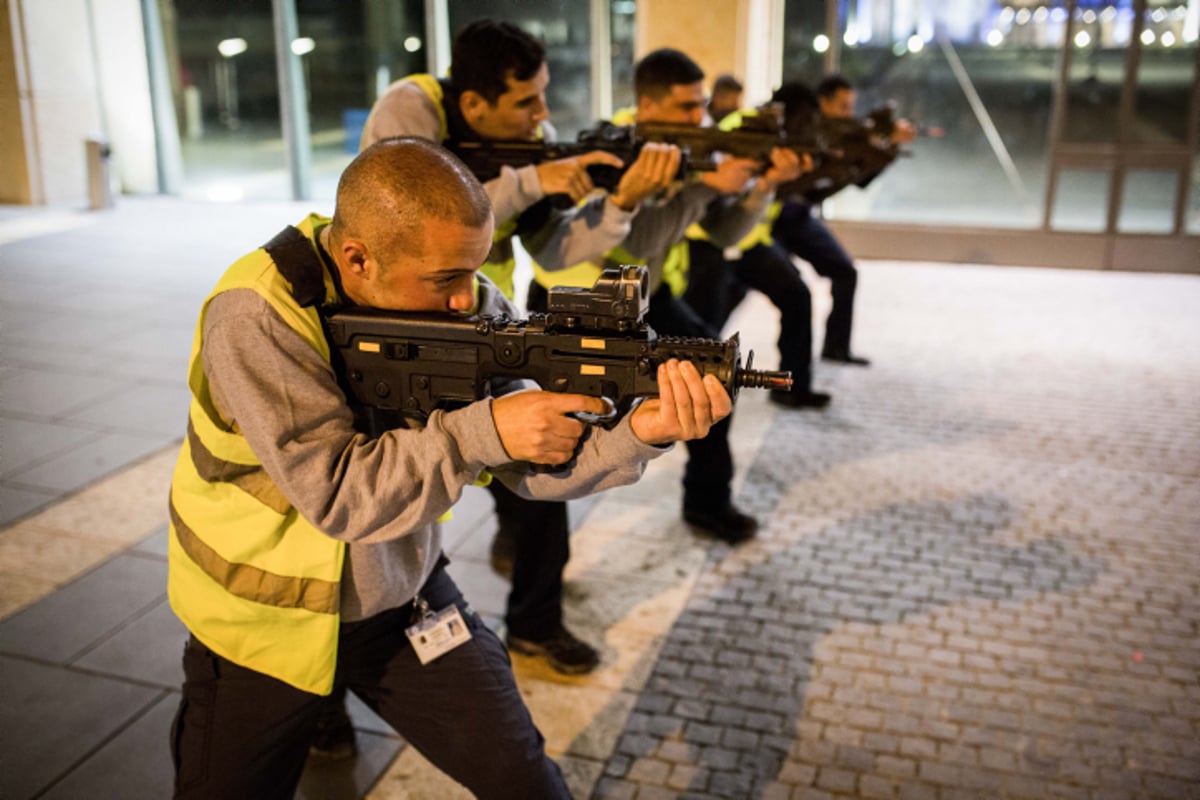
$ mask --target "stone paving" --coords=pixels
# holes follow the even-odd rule
[[[862,264],[855,347],[875,361],[869,369],[819,365],[816,386],[834,392],[834,405],[820,412],[777,409],[759,392],[743,392],[734,425],[738,502],[765,522],[759,539],[735,549],[694,535],[678,518],[682,448],[653,463],[642,481],[575,506],[566,608],[569,625],[602,648],[603,664],[590,676],[564,678],[535,660],[514,656],[514,671],[533,714],[578,798],[1200,798],[1200,277],[871,262]],[[177,622],[141,606],[87,633],[108,647],[130,638],[141,662],[162,668],[152,681],[133,668],[97,666],[93,655],[70,665],[18,651],[22,642],[48,649],[79,619],[24,630],[116,566],[159,561],[172,447],[66,497],[64,501],[0,531],[0,666],[26,678],[0,693],[0,716],[49,678],[63,682],[19,726],[0,726],[0,785],[21,777],[4,754],[19,745],[59,771],[13,796],[91,797],[100,785],[123,785],[123,798],[159,797],[170,779],[164,730],[176,697]],[[441,800],[467,796],[378,721],[353,706],[363,752],[357,761],[309,769],[300,797]],[[487,569],[490,505],[473,495],[456,511],[451,570],[475,607],[496,625],[507,587]],[[142,224],[151,239],[127,237],[118,217],[99,247],[98,233],[42,240],[41,253],[60,253],[67,241],[102,257],[110,286],[163,293],[134,256],[181,232]],[[67,695],[102,679],[152,696],[114,730],[94,731],[84,744]],[[772,364],[776,312],[753,295],[730,322],[761,367]],[[33,243],[8,249],[9,311],[21,312],[17,289],[51,292]],[[24,364],[73,354],[32,342],[10,323],[5,358]],[[189,310],[211,280],[176,263],[167,286]],[[5,424],[85,425],[38,409],[32,403],[6,412]],[[36,483],[7,450],[7,503]],[[186,341],[193,313],[181,314],[178,332],[164,310],[158,342]],[[827,285],[805,268],[820,319],[828,309]],[[138,578],[158,597],[161,579]],[[6,391],[24,373],[7,370]],[[94,423],[102,434],[122,418]]]
[[[1200,330],[1195,279],[908,266],[871,269],[864,280],[859,347],[877,361],[870,369],[823,369],[837,396],[829,411],[777,413],[743,484],[739,502],[770,523],[756,542],[734,550],[714,546],[595,787],[595,798],[713,798],[1200,797]]]

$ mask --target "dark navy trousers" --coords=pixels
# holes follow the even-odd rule
[[[832,308],[826,322],[822,352],[845,355],[852,352],[850,346],[857,279],[857,271],[851,258],[821,220],[813,214],[810,206],[802,203],[785,203],[772,228],[772,238],[787,251],[810,263],[816,272],[831,281]]]
[[[425,757],[480,798],[570,798],[559,767],[545,754],[543,736],[536,728],[516,686],[506,648],[467,605],[450,576],[439,567],[420,592],[434,610],[456,604],[472,634],[471,640],[422,667],[403,631],[413,620],[409,605],[341,626],[335,683],[355,693]],[[176,798],[286,800],[293,797],[303,769],[316,720],[324,699],[222,658],[193,636],[187,642],[183,659],[185,678],[181,703],[171,730],[171,749],[176,763]]]

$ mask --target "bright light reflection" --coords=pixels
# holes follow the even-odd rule
[[[291,49],[294,54],[300,56],[312,52],[315,48],[315,41],[310,37],[301,37],[292,41],[291,45]]]
[[[422,42],[420,38],[416,36],[409,36],[404,41],[403,45],[405,50],[411,53],[416,52],[422,47]]]
[[[240,37],[238,38],[232,38],[223,40],[218,43],[217,48],[221,55],[228,58],[242,53],[246,51],[248,46],[246,40]]]
[[[1034,22],[1040,24],[1044,23],[1049,15],[1048,9],[1043,6],[1039,6],[1034,12],[1032,17]]]
[[[998,29],[992,29],[987,35],[986,40],[987,44],[993,47],[998,46],[1003,43],[1004,36]]]
[[[1012,7],[1005,7],[1001,12],[999,16],[1000,23],[1007,24],[1012,22],[1016,12]]]
[[[1159,23],[1163,22],[1167,17],[1167,12],[1161,8],[1157,8],[1151,13],[1151,17],[1155,23]]]
[[[1015,20],[1018,25],[1023,25],[1029,22],[1031,17],[1031,13],[1028,8],[1022,8],[1015,14]]]
[[[1146,29],[1141,32],[1140,39],[1143,45],[1150,45],[1154,43],[1156,39],[1154,32],[1148,29]]]
[[[1096,12],[1088,8],[1082,15],[1082,19],[1084,23],[1091,24],[1097,21],[1097,17]]]
[[[1052,21],[1060,23],[1065,21],[1067,17],[1067,12],[1065,8],[1060,7],[1056,7],[1050,11],[1050,17]]]
[[[1089,45],[1091,41],[1090,35],[1085,31],[1078,31],[1074,38],[1074,43],[1077,47],[1082,48]]]
[[[924,41],[921,36],[914,34],[907,41],[907,48],[909,52],[916,53],[921,51],[924,46]]]
[[[1117,12],[1116,8],[1112,6],[1108,6],[1100,12],[1100,19],[1105,22],[1112,22],[1117,16]]]
[[[820,34],[813,38],[813,49],[819,53],[823,53],[828,50],[830,43],[829,39],[825,34]]]
[[[215,184],[207,190],[206,195],[210,201],[217,202],[237,202],[242,200],[244,196],[244,192],[241,186],[233,184]]]
[[[848,46],[855,46],[858,42],[858,35],[857,28],[853,26],[848,26],[844,34],[843,39],[844,43]]]
[[[1174,34],[1170,31],[1166,31],[1161,35],[1160,40],[1163,47],[1170,47],[1174,45],[1176,41]]]

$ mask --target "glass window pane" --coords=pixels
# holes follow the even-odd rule
[[[1126,54],[1133,20],[1132,0],[1122,0],[1116,4],[1099,9],[1089,4],[1076,8],[1069,45],[1071,49],[1064,140],[1073,143],[1111,143],[1117,140],[1120,97],[1124,75]]]
[[[497,3],[492,0],[454,0],[448,3],[449,23],[452,36],[471,21],[485,17],[509,20],[542,40],[546,47],[550,78],[547,97],[552,122],[560,139],[574,139],[579,130],[592,126],[590,50],[591,31],[589,3],[566,0],[525,0],[520,3]]]
[[[1145,170],[1126,170],[1123,183],[1118,228],[1120,232],[1141,233],[1171,233],[1174,229],[1175,200],[1177,195],[1180,175],[1176,170]]]
[[[1106,229],[1107,211],[1111,186],[1111,171],[1098,169],[1064,169],[1059,170],[1054,203],[1051,218],[1051,226],[1054,230],[1085,232],[1102,232]]]
[[[365,0],[361,3],[337,3],[330,0],[297,0],[299,40],[294,46],[300,52],[307,90],[312,144],[312,194],[315,199],[333,200],[339,175],[357,151],[363,123],[375,98],[394,80],[427,70],[423,0]]]
[[[612,104],[614,111],[636,105],[633,85],[636,5],[635,0],[613,0],[610,4],[611,46]]]
[[[825,3],[812,0],[786,0],[784,15],[783,80],[800,80],[814,85],[823,75],[825,54],[830,46],[826,32]]]
[[[840,70],[858,89],[857,114],[865,114],[883,103],[894,102],[897,114],[913,121],[925,132],[909,147],[913,156],[899,159],[864,190],[846,188],[826,204],[826,211],[836,217],[882,221],[1034,228],[1041,224],[1048,157],[1047,148],[1059,49],[1066,18],[1065,2],[1051,3],[1021,15],[1012,9],[964,3],[884,3],[854,0],[848,4]]]
[[[199,0],[178,0],[163,12],[164,39],[170,61],[176,110],[179,121],[184,175],[183,196],[223,201],[292,199],[282,136],[271,1],[259,0],[216,4]]]
[[[1194,143],[1195,147],[1192,159],[1192,166],[1190,178],[1190,195],[1185,216],[1185,229],[1187,233],[1196,234],[1200,233],[1200,139]]]
[[[1150,2],[1145,16],[1136,92],[1133,138],[1138,142],[1150,144],[1184,144],[1187,139],[1188,112],[1196,64],[1196,32],[1188,28],[1187,7],[1173,2]]]

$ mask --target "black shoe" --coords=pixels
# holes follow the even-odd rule
[[[497,531],[491,544],[490,553],[490,566],[496,574],[509,580],[512,580],[513,564],[515,553],[515,537],[513,533],[502,526]]]
[[[737,544],[754,537],[759,524],[753,517],[743,513],[730,503],[723,509],[716,511],[684,508],[683,515],[686,522],[701,529],[730,544]]]
[[[869,366],[870,362],[869,359],[851,354],[848,350],[824,350],[821,356],[822,360],[857,366]]]
[[[309,750],[311,756],[332,760],[342,760],[355,756],[357,752],[354,728],[343,702],[329,704],[330,708],[321,710]]]
[[[808,390],[800,392],[777,390],[770,390],[769,397],[771,402],[787,407],[794,408],[820,409],[828,406],[832,398],[830,394]]]
[[[528,639],[507,634],[506,643],[509,649],[522,655],[543,657],[552,668],[562,674],[577,675],[591,672],[600,664],[600,657],[598,651],[577,638],[565,628],[561,628],[556,632],[547,638]]]

